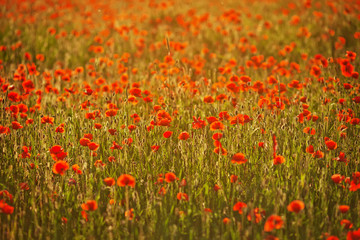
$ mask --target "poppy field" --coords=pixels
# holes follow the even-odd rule
[[[360,18],[360,2],[356,0],[303,0],[299,1],[271,0],[216,1],[108,0],[73,1],[37,0],[0,0],[0,239],[298,239],[351,240],[360,239],[360,84],[359,80]]]

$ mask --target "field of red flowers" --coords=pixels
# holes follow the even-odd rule
[[[200,1],[120,0],[63,0],[0,0],[0,239],[293,239],[360,240],[360,84],[359,80],[360,18],[360,0],[303,0],[290,2],[285,0]]]

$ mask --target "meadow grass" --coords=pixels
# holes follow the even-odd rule
[[[360,33],[360,5],[355,1],[219,1],[79,1],[17,1],[0,2],[0,108],[0,239],[360,239],[359,199],[360,173],[358,169],[359,153],[359,103],[358,56]],[[216,139],[215,133],[223,134],[221,139]],[[170,137],[164,137],[164,132],[172,132]]]

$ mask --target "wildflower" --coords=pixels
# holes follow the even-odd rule
[[[102,181],[104,181],[105,185],[110,186],[111,186],[115,185],[115,181],[114,178],[108,177],[110,178],[106,178]]]
[[[231,162],[233,163],[240,164],[246,163],[248,160],[246,159],[244,154],[242,153],[235,153],[237,154],[233,155]]]
[[[128,186],[132,187],[133,189],[135,186],[135,178],[133,176],[126,174],[124,174],[120,176],[117,180],[117,185],[121,187]]]
[[[94,200],[88,200],[87,202],[82,204],[81,207],[84,211],[95,211],[98,207],[98,205],[96,201]]]
[[[295,200],[293,201],[287,206],[287,210],[291,212],[299,213],[300,211],[304,209],[305,205],[304,204],[301,200]]]
[[[66,170],[70,169],[69,168],[69,166],[67,162],[65,161],[60,160],[58,161],[53,165],[53,169],[52,170],[54,174],[60,174],[62,176],[65,174]]]
[[[281,217],[277,215],[271,215],[266,221],[265,225],[264,226],[264,231],[266,232],[270,232],[274,229],[280,229],[284,223]]]

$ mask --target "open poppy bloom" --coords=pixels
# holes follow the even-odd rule
[[[299,213],[300,211],[304,209],[305,205],[304,204],[301,200],[295,200],[293,201],[287,206],[287,210],[291,212]]]
[[[351,208],[347,205],[341,205],[339,206],[339,210],[342,214],[343,213],[349,212],[347,211]]]
[[[331,140],[326,141],[325,143],[328,148],[328,150],[335,150],[337,147],[337,143]]]
[[[60,160],[58,161],[53,165],[53,169],[52,170],[54,174],[60,174],[62,176],[65,174],[66,170],[70,169],[69,168],[69,166],[67,162],[65,161]]]
[[[270,232],[274,229],[280,229],[284,223],[281,217],[277,215],[271,215],[266,221],[265,225],[264,226],[264,231],[266,232]]]
[[[183,133],[180,133],[179,137],[177,138],[181,140],[186,140],[190,137],[189,133],[185,132],[181,132]]]
[[[88,146],[89,143],[91,143],[91,140],[87,138],[81,138],[79,142],[80,142],[80,145],[84,146]]]
[[[178,179],[174,173],[170,172],[168,173],[166,173],[165,176],[165,181],[169,183],[174,181]]]
[[[179,200],[188,201],[189,199],[187,194],[185,193],[179,192],[177,195],[177,199]]]
[[[170,138],[172,134],[172,132],[170,131],[166,131],[165,133],[164,131],[163,137],[166,138]]]
[[[94,142],[90,142],[89,144],[88,142],[88,148],[93,151],[96,151],[99,147],[100,145]]]
[[[243,208],[246,208],[247,206],[247,204],[242,202],[237,202],[233,207],[233,211],[238,211],[240,215],[241,214],[243,213]]]
[[[277,165],[281,164],[285,162],[285,158],[283,156],[279,155],[277,155],[273,160],[273,164],[276,165]]]
[[[224,124],[223,123],[219,121],[214,121],[216,122],[212,122],[210,125],[210,130],[214,131],[217,130],[224,130],[225,128]]]
[[[110,178],[106,178],[102,181],[104,181],[105,185],[110,186],[111,186],[115,185],[115,181],[114,178],[108,177]]]
[[[246,163],[248,160],[246,159],[244,154],[242,153],[236,153],[232,158],[231,162],[233,163],[240,164]]]
[[[94,200],[88,200],[87,202],[82,204],[81,207],[83,210],[88,211],[95,211],[98,207],[98,205],[96,201]]]
[[[347,234],[347,240],[360,240],[360,228],[358,228],[358,230],[353,231],[349,231]]]
[[[135,178],[133,176],[126,174],[124,174],[120,176],[117,180],[117,185],[121,187],[128,186],[132,187],[133,189],[135,186]]]

